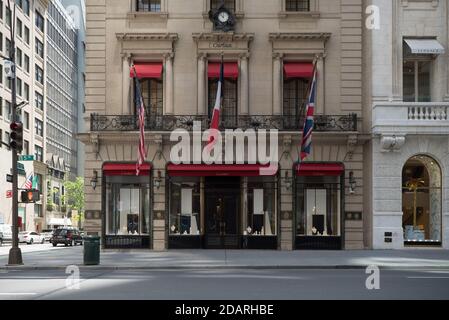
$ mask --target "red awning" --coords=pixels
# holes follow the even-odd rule
[[[312,78],[313,74],[313,65],[312,63],[304,62],[284,62],[284,67],[285,77],[288,78]]]
[[[239,71],[237,62],[225,62],[224,65],[224,77],[230,79],[237,79],[239,75]],[[219,78],[220,74],[220,63],[218,62],[209,62],[208,65],[208,78]]]
[[[340,176],[344,173],[345,169],[343,164],[333,163],[319,163],[321,164],[313,163],[304,163],[296,165],[295,170],[297,176]]]
[[[139,79],[148,78],[152,78],[161,79],[162,77],[162,73],[163,67],[162,62],[150,63],[139,63],[135,62],[134,66],[136,70],[137,76]],[[130,70],[130,77],[134,79],[134,71],[132,67]]]
[[[136,174],[136,163],[107,163],[103,165],[103,172],[104,176],[135,176]],[[139,176],[150,176],[151,168],[151,164],[147,163],[144,163],[140,170],[140,172]]]
[[[272,169],[268,166],[262,165],[241,165],[237,164],[233,165],[207,165],[203,164],[197,165],[186,165],[182,164],[178,165],[173,164],[169,164],[167,168],[169,175],[173,177],[214,177],[219,176],[242,177],[267,176],[272,176],[276,175],[278,171],[278,166]]]

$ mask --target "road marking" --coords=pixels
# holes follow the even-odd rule
[[[19,295],[35,295],[38,293],[0,293],[0,296],[4,296]]]
[[[406,278],[411,279],[449,279],[449,277],[440,277],[424,276],[411,276]]]

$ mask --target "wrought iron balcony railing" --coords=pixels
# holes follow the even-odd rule
[[[280,131],[295,131],[302,130],[304,122],[304,117],[269,115],[240,115],[236,116],[221,116],[221,129],[243,129],[241,130],[253,129],[257,130],[264,129],[276,129]],[[145,118],[145,127],[147,131],[172,131],[176,129],[185,129],[189,131],[193,129],[193,125],[195,121],[200,122],[203,130],[207,129],[210,125],[209,116],[199,115],[150,115]],[[117,131],[121,132],[132,131],[138,131],[138,115],[109,115],[91,114],[91,123],[90,128],[92,132],[111,131]],[[319,115],[315,116],[315,130],[319,132],[357,132],[359,118],[354,114],[348,115]]]

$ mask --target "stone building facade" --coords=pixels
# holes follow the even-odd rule
[[[366,59],[367,99],[366,104],[372,106],[373,117],[372,125],[373,137],[372,144],[366,147],[372,150],[371,165],[372,177],[367,183],[372,191],[371,199],[373,216],[371,229],[373,233],[370,237],[374,249],[398,249],[410,246],[433,246],[449,248],[448,188],[448,113],[449,102],[448,45],[449,7],[447,1],[397,1],[373,0],[366,3],[378,7],[381,14],[380,29],[367,32],[365,47],[370,54]]]
[[[227,32],[215,29],[207,13],[220,7],[220,0],[162,0],[158,1],[86,0],[86,104],[85,125],[87,132],[79,135],[86,148],[85,174],[86,208],[85,230],[90,234],[100,234],[105,248],[145,248],[157,250],[176,248],[253,248],[286,250],[299,249],[361,249],[367,245],[365,223],[371,219],[363,201],[366,190],[364,164],[369,158],[365,145],[368,140],[370,112],[365,115],[362,106],[363,0],[312,0],[308,1],[254,0],[225,1],[225,7],[235,20],[234,29]],[[225,63],[221,129],[263,130],[278,129],[279,168],[268,176],[260,176],[261,164],[236,163],[208,165],[201,162],[175,165],[169,154],[176,142],[170,141],[172,130],[182,128],[191,131],[195,120],[207,129],[216,94],[219,65],[222,57]],[[316,114],[312,154],[298,167],[298,151],[301,141],[307,91],[313,72],[314,60],[318,71]],[[132,66],[135,66],[146,109],[145,130],[147,162],[137,177],[135,171],[139,133],[135,97],[135,82]]]

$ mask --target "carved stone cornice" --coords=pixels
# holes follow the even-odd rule
[[[271,41],[284,40],[282,41],[310,40],[321,40],[326,42],[331,36],[333,34],[329,33],[270,33],[269,36],[269,40]]]
[[[138,40],[153,41],[169,41],[173,42],[178,41],[179,37],[177,33],[117,33],[116,36],[119,41],[134,41]]]
[[[254,38],[254,33],[236,33],[232,32],[222,33],[215,32],[211,33],[195,33],[191,36],[193,37],[194,41],[198,42],[199,41],[211,41],[215,42],[226,41],[232,42],[233,41],[245,41],[249,42],[253,40]]]
[[[273,52],[272,56],[274,60],[279,60],[283,58],[284,54],[279,52]]]
[[[405,144],[406,140],[406,139],[405,135],[382,135],[381,137],[381,141],[380,141],[382,152],[399,152]]]
[[[199,60],[203,60],[203,61],[207,59],[208,55],[206,52],[199,52],[197,55],[197,59]]]
[[[175,55],[174,52],[168,52],[163,54],[163,58],[166,60],[173,59]]]

